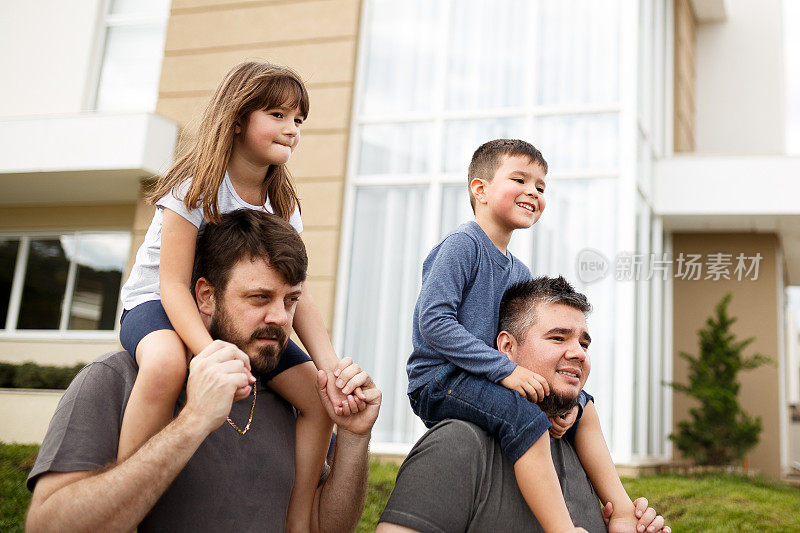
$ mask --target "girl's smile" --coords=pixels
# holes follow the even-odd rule
[[[252,112],[247,118],[247,123],[243,129],[237,126],[233,151],[236,156],[242,156],[254,164],[264,166],[285,164],[298,144],[300,133],[300,127],[304,118],[298,108],[289,109],[284,107],[277,107]]]

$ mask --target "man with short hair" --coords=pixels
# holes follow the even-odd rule
[[[62,397],[27,483],[33,494],[27,520],[28,530],[146,530],[283,531],[294,474],[295,414],[291,406],[264,386],[264,378],[287,358],[280,356],[287,343],[297,300],[301,297],[307,266],[305,247],[295,229],[278,217],[248,209],[223,215],[221,223],[208,226],[199,241],[194,284],[197,307],[215,341],[191,360],[187,385],[176,406],[176,418],[125,461],[115,463],[122,415],[137,372],[131,356],[125,352],[104,355],[82,370]],[[316,491],[311,520],[313,531],[354,531],[365,501],[368,441],[380,407],[381,393],[358,365],[350,365],[338,376],[363,389],[363,403],[332,404],[337,392],[334,375],[319,370],[316,392],[339,431],[332,468]]]
[[[494,438],[473,424],[458,420],[445,420],[426,433],[416,444],[400,468],[394,490],[380,519],[378,533],[414,531],[431,532],[498,531],[509,532],[542,530],[517,487],[513,466]],[[574,407],[591,368],[587,352],[590,341],[585,315],[590,309],[587,299],[562,278],[541,277],[514,285],[506,291],[500,305],[500,332],[497,337],[497,348],[515,363],[545,377],[551,392],[539,406],[550,416],[561,416]],[[551,439],[551,454],[569,512],[575,526],[591,531],[635,531],[638,526],[650,527],[649,532],[669,529],[643,498],[636,501],[637,523],[606,523],[613,509],[600,509],[599,500],[569,439]]]

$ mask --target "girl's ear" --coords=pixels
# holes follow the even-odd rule
[[[496,342],[498,351],[504,354],[512,361],[516,362],[515,359],[517,347],[517,341],[513,335],[504,329],[498,334]]]
[[[236,122],[234,125],[234,134],[237,135],[241,133],[242,131],[241,125],[238,123],[240,122]]]
[[[485,196],[486,190],[486,182],[481,178],[476,177],[471,180],[469,185],[471,193],[477,202],[482,203],[486,202]]]
[[[214,289],[205,278],[199,278],[196,283],[195,287],[196,303],[201,314],[210,316],[214,315],[216,302],[215,303]]]

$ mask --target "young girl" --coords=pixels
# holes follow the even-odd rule
[[[238,64],[228,72],[209,101],[192,148],[172,166],[148,197],[157,209],[129,278],[122,290],[123,312],[120,335],[123,346],[134,357],[140,369],[123,418],[118,455],[121,461],[172,420],[175,403],[186,377],[187,354],[197,354],[213,341],[203,324],[190,288],[197,233],[205,223],[217,221],[222,213],[243,208],[272,212],[289,221],[300,233],[302,229],[298,199],[285,165],[299,142],[300,127],[309,110],[309,98],[302,80],[290,69],[255,61]],[[287,517],[287,530],[308,530],[313,496],[331,437],[331,422],[313,390],[317,373],[307,356],[290,341],[275,375],[267,375],[269,386],[300,411],[296,427],[296,460],[295,479]],[[318,368],[333,372],[339,361],[331,345],[320,314],[306,290],[295,312],[294,328]],[[243,432],[232,423],[229,430]]]

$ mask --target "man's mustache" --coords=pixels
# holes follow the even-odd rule
[[[250,339],[253,341],[263,338],[275,338],[281,347],[287,342],[287,336],[283,329],[277,326],[266,326],[253,332]]]

